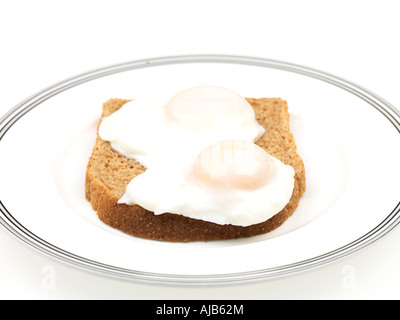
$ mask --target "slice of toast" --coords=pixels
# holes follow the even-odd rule
[[[289,127],[289,115],[287,103],[279,98],[246,98],[254,110],[258,123],[265,128],[265,133],[255,143],[284,163],[293,167],[295,171],[295,180],[294,189],[290,200],[283,210],[265,222],[245,227],[230,225],[222,225],[186,217],[182,215],[167,213],[156,215],[136,205],[131,206],[117,203],[125,191],[127,185],[132,179],[146,170],[141,164],[132,159],[128,159],[110,147],[109,142],[103,141],[98,135],[91,155],[87,165],[85,186],[86,198],[97,213],[99,219],[108,225],[131,235],[151,239],[178,242],[219,240],[247,237],[263,234],[272,231],[284,223],[297,207],[301,196],[305,190],[305,171],[303,162],[297,151],[295,141]],[[111,99],[103,104],[102,118],[107,116],[119,109],[130,100]]]

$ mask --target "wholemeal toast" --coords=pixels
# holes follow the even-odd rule
[[[287,102],[279,98],[245,98],[254,109],[257,122],[265,128],[265,133],[256,141],[257,145],[284,163],[293,167],[295,171],[295,180],[293,192],[289,202],[283,210],[264,222],[248,226],[222,225],[206,221],[191,218],[177,214],[166,213],[157,215],[137,205],[129,205],[117,202],[124,193],[128,184],[132,179],[146,170],[141,164],[133,159],[126,158],[111,147],[109,142],[104,141],[97,135],[95,145],[87,165],[85,188],[85,195],[102,222],[112,227],[134,236],[151,239],[176,242],[203,241],[234,239],[259,235],[272,231],[284,223],[293,213],[297,207],[301,196],[305,191],[306,185],[304,164],[297,152],[295,141],[289,126],[289,115]],[[111,99],[103,104],[102,117],[106,117],[120,108],[130,100],[116,99]]]

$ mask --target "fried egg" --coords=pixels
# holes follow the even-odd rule
[[[253,109],[244,98],[232,90],[215,86],[197,86],[175,93],[156,94],[129,102],[108,117],[103,118],[99,128],[99,134],[102,139],[108,141],[114,149],[129,158],[133,158],[146,167],[146,171],[133,179],[128,185],[124,194],[118,202],[130,205],[138,205],[158,215],[168,212],[220,224],[247,226],[265,221],[283,209],[290,199],[294,185],[294,170],[263,150],[254,143],[264,132],[264,128],[257,123]]]

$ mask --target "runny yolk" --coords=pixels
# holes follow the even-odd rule
[[[272,170],[272,160],[264,150],[253,143],[249,142],[232,140],[224,140],[213,144],[202,151],[197,157],[191,169],[191,178],[209,187],[248,190],[255,190],[265,185],[270,177]]]

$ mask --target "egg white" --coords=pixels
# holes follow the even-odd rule
[[[146,167],[146,171],[132,180],[128,185],[125,193],[118,202],[130,205],[136,204],[158,215],[168,212],[216,223],[246,226],[266,221],[284,208],[290,199],[294,184],[294,170],[268,154],[273,159],[273,173],[266,185],[256,190],[230,190],[215,192],[188,179],[188,170],[199,152],[214,142],[231,139],[254,142],[264,133],[265,129],[256,122],[254,114],[250,117],[246,114],[242,123],[237,122],[237,117],[230,122],[228,114],[225,124],[210,131],[204,130],[195,130],[169,122],[165,117],[164,108],[175,93],[158,93],[146,97],[133,100],[109,116],[103,118],[99,128],[99,136],[110,143],[113,148],[128,158],[133,158]],[[244,98],[234,97],[232,103],[247,103]],[[231,123],[238,123],[233,129]],[[225,89],[216,87],[216,91]],[[250,115],[253,111],[249,105]]]
[[[234,128],[224,128],[223,122],[220,127],[213,130],[191,130],[187,127],[177,125],[165,119],[164,107],[176,93],[173,92],[158,92],[129,102],[112,114],[103,118],[99,127],[99,136],[104,140],[110,142],[113,148],[128,158],[134,158],[147,168],[172,160],[192,155],[213,142],[230,139],[237,139],[245,141],[254,141],[264,133],[265,129],[256,122],[254,115],[252,119],[246,118]],[[237,118],[231,120],[228,115],[226,122],[238,122]],[[211,113],[208,117],[212,121],[213,116]]]
[[[181,163],[174,166],[158,166],[147,170],[129,183],[124,196],[120,199],[120,203],[125,203],[129,205],[137,204],[146,209],[158,215],[166,212],[184,215],[191,218],[203,220],[219,224],[228,224],[246,226],[263,222],[267,220],[282,210],[289,201],[294,187],[294,169],[268,154],[272,161],[272,173],[266,185],[256,190],[225,189],[217,190],[207,188],[189,179],[189,165],[185,166]]]

